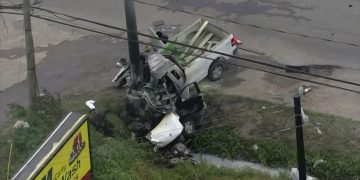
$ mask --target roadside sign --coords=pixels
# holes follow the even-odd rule
[[[35,152],[12,178],[14,180],[32,179],[39,180],[87,180],[91,179],[91,170],[90,145],[88,115],[70,112],[47,138]]]
[[[65,180],[80,179],[84,180],[91,179],[91,173],[90,152],[88,132],[88,124],[86,120],[80,127],[65,143],[61,148],[42,169],[35,178],[35,180]]]

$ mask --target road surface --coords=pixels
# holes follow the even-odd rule
[[[276,64],[303,65],[328,65],[324,68],[314,69],[315,73],[359,83],[360,79],[360,42],[360,2],[355,0],[345,0],[341,1],[331,0],[290,0],[286,1],[264,0],[209,0],[205,2],[201,0],[146,0],[147,3],[152,3],[174,9],[182,10],[198,14],[206,14],[217,18],[239,22],[241,24],[236,24],[221,20],[209,20],[236,35],[244,42],[243,46],[265,52],[266,56],[260,57],[240,51],[241,55]],[[116,72],[114,65],[117,59],[121,57],[127,57],[127,42],[39,20],[33,19],[33,30],[36,53],[38,76],[40,86],[63,95],[97,90],[111,86],[111,78]],[[261,72],[232,67],[223,79],[217,82],[204,82],[202,85],[205,91],[214,88],[225,93],[242,95],[284,104],[292,105],[292,97],[299,85],[310,85],[314,90],[304,100],[304,105],[306,109],[343,116],[359,120],[360,114],[360,95],[353,93],[289,79]],[[0,118],[1,124],[11,124],[5,116],[6,104],[13,103],[26,104],[27,98],[24,50],[24,39],[22,31],[22,17],[3,15],[6,22],[7,34],[5,28],[1,23],[0,46]],[[124,13],[123,1],[109,0],[105,2],[100,0],[65,0],[61,1],[53,0],[46,0],[42,7],[120,27],[126,27]],[[201,16],[136,3],[138,29],[143,32],[147,32],[146,28],[155,21],[162,20],[166,23],[182,29],[196,20]],[[360,88],[309,77],[305,77],[310,79],[360,90]],[[237,63],[268,69],[264,67],[237,61]],[[335,42],[325,41],[318,38],[325,38]],[[122,35],[120,31],[108,30]]]

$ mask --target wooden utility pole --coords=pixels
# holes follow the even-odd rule
[[[144,101],[138,92],[142,89],[143,69],[143,63],[140,58],[140,54],[138,38],[137,30],[136,15],[134,4],[134,0],[124,0],[124,4],[126,21],[127,28],[129,55],[130,61],[129,61],[131,76],[131,91],[127,93],[127,116],[131,120],[132,124],[132,130],[134,137],[138,137],[142,135],[143,125],[144,124],[145,106]]]
[[[34,47],[32,33],[30,15],[30,0],[23,0],[23,8],[24,20],[25,40],[26,55],[27,63],[27,76],[28,86],[29,100],[29,104],[31,109],[35,109],[37,107],[38,101],[38,85],[36,75],[35,58],[34,51]]]
[[[136,14],[135,13],[134,1],[132,0],[124,0],[125,12],[126,22],[128,33],[127,31],[128,39],[129,56],[130,60],[131,80],[131,89],[134,90],[139,90],[142,80],[142,64],[140,60],[140,54],[137,30]]]
[[[306,164],[304,148],[303,129],[303,122],[301,108],[301,100],[300,95],[296,95],[294,98],[294,106],[295,118],[296,136],[297,148],[298,166],[299,176],[299,180],[306,180]]]

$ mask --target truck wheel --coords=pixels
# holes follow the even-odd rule
[[[208,77],[211,81],[215,81],[221,78],[224,71],[224,65],[220,62],[216,61],[212,63],[209,69],[208,73]]]

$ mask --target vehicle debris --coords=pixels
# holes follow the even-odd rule
[[[132,113],[131,107],[127,110],[133,120],[132,127],[136,137],[146,136],[149,141],[155,145],[154,151],[160,149],[165,153],[174,158],[188,155],[190,151],[186,146],[187,141],[195,131],[199,129],[206,106],[199,87],[197,83],[207,77],[211,80],[216,80],[220,79],[225,69],[224,61],[227,61],[228,57],[224,57],[220,55],[182,47],[169,42],[170,40],[202,48],[206,48],[217,51],[233,55],[237,52],[238,47],[241,43],[235,35],[230,34],[206,21],[199,19],[189,27],[174,36],[170,37],[163,31],[159,31],[164,24],[162,21],[154,22],[154,28],[149,28],[151,35],[161,38],[158,40],[152,40],[152,43],[157,46],[163,47],[163,49],[154,48],[141,55],[143,77],[141,88],[135,91],[131,88],[131,80],[130,66],[125,59],[121,59],[117,64],[119,71],[112,81],[115,87],[123,88],[141,98],[145,112],[136,114]],[[199,55],[218,60],[214,61],[197,56]]]
[[[168,114],[160,121],[160,123],[145,137],[150,140],[150,142],[156,145],[155,148],[159,148],[164,147],[170,143],[180,135],[184,128],[182,124],[181,124],[179,120],[180,118],[178,115],[173,112],[172,112]]]
[[[192,129],[196,129],[195,124],[201,121],[203,111],[205,107],[205,103],[202,96],[199,88],[196,82],[190,84],[186,84],[186,77],[182,68],[170,59],[158,53],[147,53],[142,55],[145,65],[143,70],[144,76],[143,84],[141,89],[135,92],[143,101],[145,112],[143,115],[133,114],[131,118],[137,120],[132,123],[133,131],[136,137],[145,136],[151,143],[155,144],[155,150],[165,148],[165,153],[176,155],[187,154],[190,152],[186,147],[183,134],[190,134]],[[122,62],[117,64],[120,69],[113,81],[114,85],[118,87],[125,88],[130,92],[131,80],[131,75],[127,63]],[[131,114],[131,108],[127,111]]]
[[[322,132],[319,127],[314,127],[314,128],[317,132],[320,136],[322,133]]]
[[[292,168],[290,174],[292,180],[299,180],[299,172],[298,168]],[[307,175],[306,176],[306,180],[317,180],[317,178]]]

